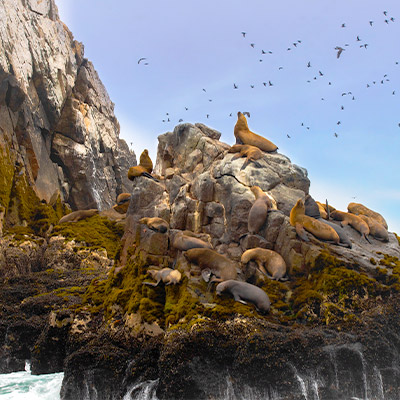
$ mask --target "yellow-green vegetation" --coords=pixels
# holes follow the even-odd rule
[[[347,321],[357,319],[364,309],[365,302],[370,298],[374,298],[379,295],[384,295],[390,292],[391,289],[379,282],[379,278],[385,271],[378,271],[376,276],[372,277],[361,271],[357,265],[350,266],[337,259],[326,251],[321,253],[310,268],[308,276],[300,276],[296,277],[294,290],[291,298],[293,310],[297,319],[302,319],[313,322],[321,321],[327,324],[334,322]]]
[[[68,239],[74,240],[81,243],[81,246],[86,247],[90,247],[91,249],[100,248],[106,249],[109,258],[118,258],[121,246],[121,241],[124,231],[122,226],[116,223],[98,215],[91,216],[92,217],[75,222],[71,222],[65,223],[55,226],[51,234],[51,236],[61,235]]]
[[[12,187],[14,172],[14,166],[10,158],[10,153],[9,155],[8,149],[4,149],[0,146],[0,206],[3,206],[6,211],[9,204],[11,191]]]
[[[116,274],[111,274],[108,279],[101,281],[94,280],[89,287],[85,296],[85,301],[92,305],[92,312],[104,311],[106,318],[110,318],[115,310],[115,306],[119,306],[121,311],[125,314],[140,313],[141,318],[147,323],[151,323],[155,321],[162,327],[178,323],[183,317],[187,322],[202,309],[199,301],[190,295],[190,293],[187,289],[188,283],[188,279],[184,276],[180,283],[175,286],[165,286],[162,284],[156,287],[145,285],[142,282],[154,282],[151,277],[147,272],[148,266],[144,257],[139,251],[139,254],[131,258],[127,265]]]

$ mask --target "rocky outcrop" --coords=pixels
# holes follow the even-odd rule
[[[114,114],[114,107],[91,62],[84,58],[83,45],[75,40],[66,26],[60,21],[54,0],[5,0],[0,5],[0,16],[2,23],[0,29],[0,178],[0,205],[5,208],[6,221],[11,196],[15,198],[15,179],[22,176],[40,199],[50,201],[53,194],[59,192],[62,199],[73,208],[94,208],[105,209],[114,204],[117,194],[127,191],[130,185],[125,172],[136,163],[135,155],[119,137],[119,125]]]

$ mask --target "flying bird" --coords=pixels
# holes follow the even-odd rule
[[[253,49],[255,45],[256,44],[252,43],[250,45]]]
[[[269,85],[269,86],[273,86],[273,85],[269,79],[269,83],[268,81]]]
[[[387,15],[387,11],[383,11],[383,13],[386,17]]]
[[[386,19],[383,21],[388,24],[389,24],[389,21]]]
[[[244,38],[245,38],[246,32],[241,32],[241,33],[243,37]]]
[[[234,85],[234,89],[238,89],[238,87],[234,82],[233,87]]]
[[[247,115],[250,119],[250,112],[243,112],[243,115]]]
[[[339,121],[338,120],[337,125],[340,125],[341,123],[341,121]]]
[[[307,64],[307,67],[310,68],[311,66],[310,60]]]
[[[290,140],[291,136],[288,134],[287,135],[287,136]]]
[[[345,23],[342,23],[341,27],[343,28],[346,27]]]
[[[254,88],[254,85],[250,85],[251,88]]]
[[[206,118],[209,118],[209,114],[208,115],[207,113]]]
[[[358,35],[356,41],[361,41],[361,39],[359,37]]]
[[[140,64],[141,61],[146,60],[146,58],[140,58],[137,63]]]
[[[370,26],[372,26],[374,21],[369,21]]]
[[[205,92],[206,92],[206,89],[203,88],[202,90]]]
[[[395,19],[394,18],[394,17],[391,17],[390,19],[393,23]]]
[[[319,75],[321,76],[325,75],[320,71],[319,70]]]
[[[344,110],[344,106],[342,104],[341,109],[342,110]]]
[[[278,70],[282,70],[283,68],[281,65],[278,69]]]
[[[183,119],[179,119],[178,123],[179,122],[183,122]]]
[[[334,135],[337,139],[338,135],[335,131]]]
[[[337,50],[337,58],[339,58],[341,54],[345,49],[341,48],[343,47],[337,46],[336,45],[335,50]]]
[[[186,112],[188,109],[188,107],[185,107]]]

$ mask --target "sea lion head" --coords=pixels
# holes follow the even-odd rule
[[[227,285],[227,281],[224,281],[220,283],[216,286],[216,293],[217,295],[221,295],[221,293],[225,291]]]
[[[248,126],[246,117],[244,116],[242,112],[239,111],[237,114],[238,118],[237,122],[235,126],[235,129],[242,130],[248,130]]]

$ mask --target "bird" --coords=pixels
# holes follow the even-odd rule
[[[179,122],[183,122],[183,119],[179,119],[178,123]]]
[[[310,60],[307,64],[307,67],[310,68],[311,66]]]
[[[395,91],[394,92],[393,90],[392,95],[395,95]]]
[[[386,19],[383,21],[388,24],[389,24],[389,21]]]
[[[267,53],[263,50],[261,50],[261,54],[265,54]]]
[[[302,43],[301,40],[298,40],[298,43]]]
[[[371,87],[369,86],[371,85],[367,84],[367,88]]]
[[[287,136],[288,138],[292,138],[291,137],[288,133]]]
[[[207,113],[206,118],[209,118],[209,114],[208,115]]]
[[[345,92],[340,95],[343,96],[347,95]]]
[[[396,18],[392,17],[390,19],[393,23],[395,19]]]
[[[234,85],[234,89],[238,89],[238,87],[234,82],[233,87]]]
[[[331,85],[333,83],[329,82],[328,81],[328,85]]]
[[[335,131],[334,135],[337,139],[338,135]]]
[[[243,37],[244,38],[245,38],[246,32],[241,32],[241,33]]]
[[[369,21],[370,26],[372,26],[374,21]]]
[[[269,86],[273,86],[273,85],[269,79],[269,83],[268,81],[269,85]]]
[[[185,107],[186,112],[188,109],[188,107]]]
[[[256,44],[252,43],[250,45],[253,49],[255,45]]]
[[[355,100],[355,97],[353,95],[352,100]]]
[[[230,112],[229,117],[232,117],[232,113],[231,114]]]
[[[340,125],[341,123],[341,121],[339,121],[338,120],[337,125]]]
[[[243,115],[247,115],[250,119],[250,112],[243,112]]]
[[[250,85],[251,88],[254,88],[254,85]]]
[[[203,88],[202,90],[205,92],[206,92],[206,89]]]
[[[398,123],[399,128],[400,127],[400,123]]]
[[[210,102],[212,102],[212,99],[207,100]]]
[[[383,11],[383,13],[386,17],[387,15],[387,11]]]
[[[263,62],[263,60],[261,59],[259,59],[259,62]]]
[[[361,41],[361,39],[359,37],[358,35],[356,41]]]
[[[263,84],[266,88],[267,84],[266,81],[265,83],[264,81]]]
[[[278,69],[278,70],[282,70],[283,68],[281,65]]]
[[[326,99],[322,98],[320,99],[323,101]]]
[[[344,110],[344,106],[342,104],[341,109],[342,110]]]
[[[302,121],[301,126],[304,126],[304,123]]]
[[[319,70],[319,75],[321,76],[325,75],[320,71]]]
[[[290,51],[291,49],[292,48],[287,48],[287,51]]]
[[[293,46],[296,47],[297,47],[297,43],[293,43]]]
[[[140,64],[141,61],[146,60],[146,58],[140,58],[137,63]]]
[[[346,27],[345,23],[342,23],[341,27],[343,28]]]
[[[168,117],[167,122],[170,122],[170,118],[169,119]]]
[[[337,58],[339,58],[341,54],[345,49],[341,48],[343,47],[337,46],[336,45],[335,50],[337,50]]]

